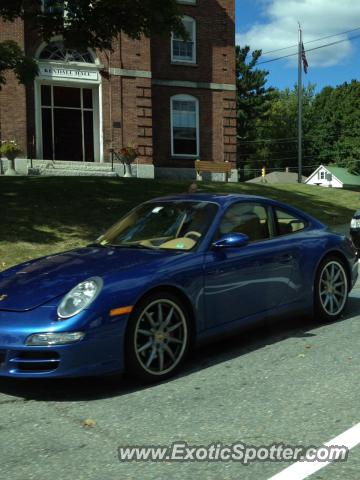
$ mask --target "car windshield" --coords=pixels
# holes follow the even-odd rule
[[[190,250],[196,247],[206,233],[214,218],[218,208],[216,204],[207,202],[179,201],[164,202],[150,202],[141,205],[124,217],[97,240],[97,245],[133,248],[167,249],[176,250]]]

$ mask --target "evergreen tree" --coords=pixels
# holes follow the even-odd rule
[[[270,102],[274,89],[266,87],[268,71],[256,69],[256,65],[261,55],[261,51],[257,50],[253,51],[249,60],[250,47],[246,46],[242,48],[237,45],[236,50],[237,99],[237,125],[238,147],[238,163],[241,179],[244,179],[244,168],[255,149],[253,141],[256,140],[256,125],[259,120],[268,117]]]

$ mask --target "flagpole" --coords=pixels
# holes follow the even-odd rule
[[[302,109],[303,101],[302,96],[303,92],[302,85],[302,30],[299,22],[299,34],[298,57],[298,183],[302,183]]]

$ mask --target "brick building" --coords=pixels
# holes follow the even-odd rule
[[[40,73],[30,88],[18,84],[13,75],[9,72],[7,85],[0,92],[0,139],[15,138],[25,152],[29,152],[29,145],[33,143],[36,159],[96,162],[109,162],[111,146],[117,152],[124,146],[135,144],[139,150],[139,176],[165,175],[176,172],[177,176],[189,173],[197,158],[219,162],[228,161],[236,166],[235,53],[235,13],[234,0],[178,0],[184,15],[183,20],[190,37],[186,42],[174,35],[170,39],[158,38],[132,40],[123,34],[115,41],[112,52],[73,51],[64,49],[60,38],[55,38],[47,44],[38,38],[19,21],[12,23],[0,23],[0,40],[15,39],[25,51],[37,58]]]

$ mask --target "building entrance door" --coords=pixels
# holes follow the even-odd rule
[[[48,85],[41,85],[42,140],[43,146],[43,158],[53,160],[85,161],[89,162],[93,162],[95,157],[94,152],[94,113],[93,96],[94,90],[90,88],[79,88]]]

